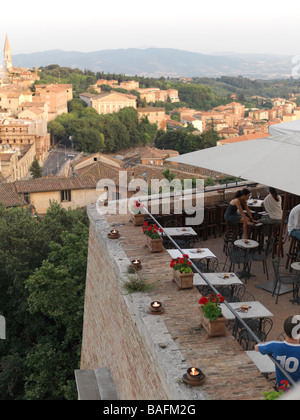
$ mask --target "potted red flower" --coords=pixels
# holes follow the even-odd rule
[[[164,250],[163,245],[163,240],[160,234],[164,231],[155,224],[150,224],[149,225],[147,221],[143,223],[143,232],[147,237],[147,245],[151,251],[152,252],[161,252]]]
[[[201,324],[206,330],[209,336],[214,337],[223,336],[227,335],[226,325],[227,319],[223,316],[220,304],[224,302],[225,298],[219,294],[211,294],[207,297],[201,297],[199,301],[201,314],[202,317]]]
[[[144,208],[144,204],[141,203],[137,200],[135,200],[132,206],[132,208],[131,219],[136,226],[142,226],[144,222],[144,218],[145,216],[142,210]]]
[[[193,286],[193,280],[194,274],[191,268],[191,263],[189,259],[188,255],[184,254],[183,256],[172,260],[170,266],[173,270],[174,276],[173,278],[180,288],[184,289],[185,288],[192,288]]]

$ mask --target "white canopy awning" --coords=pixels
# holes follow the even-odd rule
[[[167,161],[191,165],[212,170],[269,186],[300,196],[300,121],[296,121],[274,125],[269,128],[270,137],[240,142],[223,146],[214,147],[185,154],[172,158],[167,159]]]

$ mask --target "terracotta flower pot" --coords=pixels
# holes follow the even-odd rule
[[[227,334],[227,327],[226,329],[227,320],[223,315],[219,318],[214,321],[210,321],[209,319],[205,317],[203,313],[202,306],[200,306],[201,318],[201,326],[204,327],[210,337],[217,337],[226,336]]]
[[[142,226],[144,223],[144,219],[145,215],[141,213],[142,214],[131,214],[131,219],[136,226]]]
[[[173,278],[174,280],[180,288],[181,289],[192,288],[193,286],[193,280],[194,274],[193,272],[189,273],[180,273],[179,270],[173,270],[174,276]]]
[[[147,236],[147,246],[149,247],[150,251],[155,253],[160,252],[164,251],[163,242],[162,238],[156,239],[152,239],[151,237]]]

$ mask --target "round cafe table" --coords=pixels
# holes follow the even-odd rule
[[[259,244],[256,240],[251,240],[239,239],[234,242],[234,245],[244,250],[245,252],[245,258],[250,252],[251,251],[259,246]],[[251,259],[250,257],[244,259],[244,267],[242,271],[238,273],[239,277],[241,278],[245,278],[245,281],[246,280],[251,277],[255,277],[255,275],[251,274],[250,271],[250,267],[249,263]]]

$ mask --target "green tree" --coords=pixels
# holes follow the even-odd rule
[[[36,179],[37,178],[41,178],[42,176],[42,169],[36,157],[36,155],[29,169],[30,175],[31,173],[32,178]]]
[[[104,137],[102,133],[97,130],[93,128],[84,128],[76,132],[74,136],[74,145],[76,149],[89,153],[94,153],[101,152],[105,148]]]
[[[66,134],[66,131],[63,125],[57,120],[54,120],[48,123],[48,129],[50,133],[52,140],[52,144],[59,143],[59,141],[63,139]]]
[[[61,235],[62,245],[52,242],[50,246],[50,253],[40,268],[35,270],[26,283],[26,288],[29,293],[28,301],[30,314],[35,317],[44,317],[47,321],[42,336],[38,338],[38,342],[33,351],[28,354],[25,364],[29,372],[25,380],[25,399],[33,400],[56,399],[76,399],[76,388],[74,382],[74,369],[79,368],[81,345],[85,282],[87,261],[88,237],[88,229],[84,224],[78,223],[72,232],[65,232]]]
[[[76,398],[74,388],[73,371],[78,367],[83,310],[83,295],[84,291],[88,234],[88,218],[82,210],[71,211],[62,209],[57,203],[52,203],[47,213],[40,222],[26,208],[6,209],[0,206],[0,314],[5,317],[7,328],[7,340],[0,340],[0,400],[17,400],[37,398],[56,399],[65,399]],[[32,276],[37,279],[35,285],[29,283]],[[38,387],[43,383],[43,389]]]

